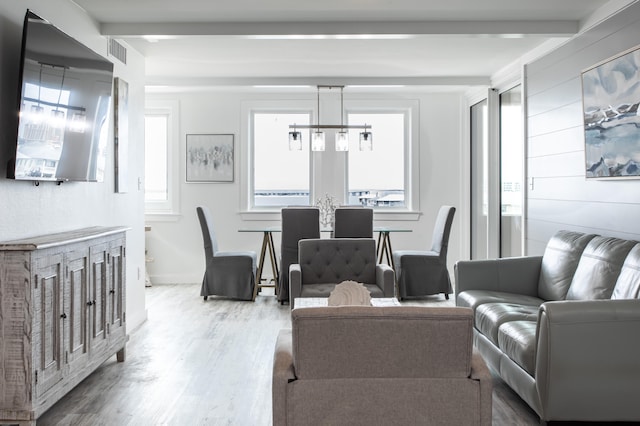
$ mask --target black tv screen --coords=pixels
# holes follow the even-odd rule
[[[112,94],[113,64],[108,60],[66,34],[28,9],[25,17],[23,32],[20,76],[19,113],[15,166],[9,169],[10,177],[22,180],[47,181],[102,181],[104,176],[109,129],[109,114]]]

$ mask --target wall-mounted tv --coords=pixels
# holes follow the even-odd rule
[[[20,69],[19,114],[15,159],[9,167],[9,177],[20,180],[47,181],[102,181],[104,177],[109,129],[109,116],[113,79],[113,63],[74,39],[28,9],[24,21]]]

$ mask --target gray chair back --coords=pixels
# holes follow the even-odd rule
[[[373,209],[369,208],[353,207],[340,207],[335,210],[333,234],[334,238],[373,238]]]
[[[339,283],[346,280],[351,280],[365,284],[376,284],[376,247],[374,238],[339,238],[337,239],[308,239],[299,241],[299,260],[302,276],[302,284]]]
[[[298,263],[298,242],[303,239],[320,238],[319,209],[314,207],[289,207],[282,209],[281,214],[282,233],[281,238],[281,263],[278,287],[278,300],[282,302],[289,300],[289,267],[291,264]]]
[[[448,245],[450,233],[456,209],[452,206],[445,206],[440,207],[436,220],[432,238],[431,251],[439,253],[440,258],[445,259],[447,258]]]
[[[215,256],[218,251],[218,245],[214,229],[213,228],[213,223],[209,209],[207,207],[203,207],[199,206],[201,207],[197,207],[197,214],[200,224],[203,237],[205,254],[207,259]]]

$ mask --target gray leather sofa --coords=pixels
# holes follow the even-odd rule
[[[538,256],[472,261],[460,261],[455,265],[456,305],[472,308],[474,313],[474,344],[490,367],[539,415],[542,425],[548,421],[640,421],[640,301],[638,297],[640,285],[640,242],[565,231],[559,231],[548,243],[543,256]]]

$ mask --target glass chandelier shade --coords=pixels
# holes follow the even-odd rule
[[[348,151],[349,149],[349,139],[348,132],[344,131],[345,130],[341,130],[337,132],[336,131],[335,140],[335,150],[338,151]]]
[[[325,133],[321,131],[317,130],[317,131],[313,132],[311,138],[311,145],[312,151],[324,151],[325,149]]]
[[[373,149],[373,136],[371,132],[365,130],[359,134],[359,150],[362,151],[372,151]]]
[[[289,150],[293,151],[298,150],[298,151],[302,150],[302,136],[301,132],[295,130],[289,132]]]

